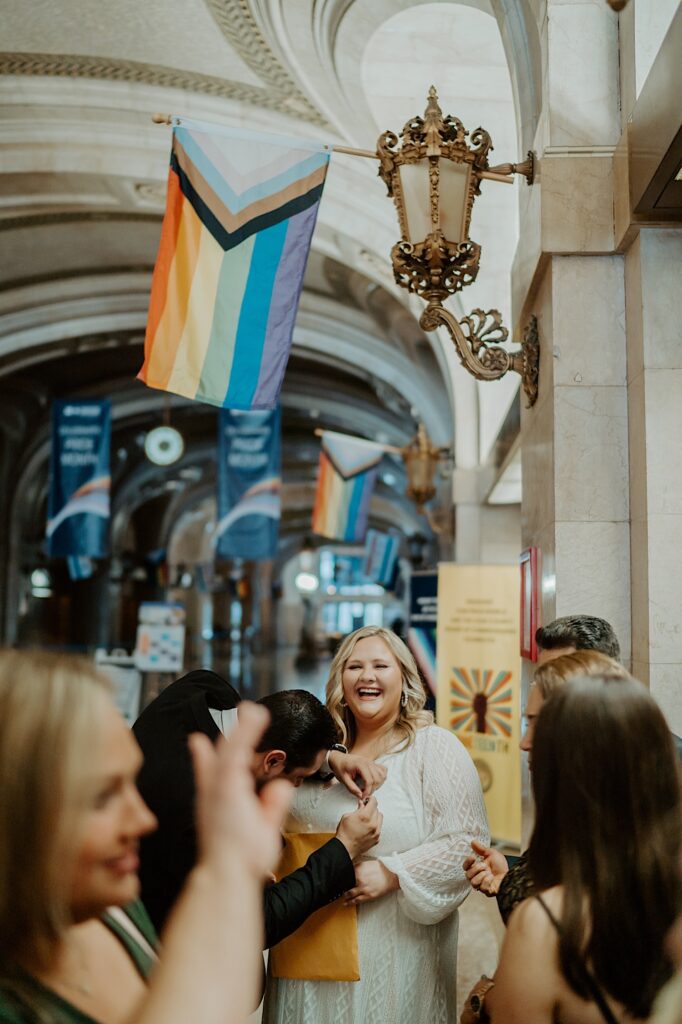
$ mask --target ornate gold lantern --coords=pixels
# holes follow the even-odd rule
[[[531,185],[534,173],[532,152],[523,164],[505,164],[490,168],[487,155],[493,146],[489,134],[480,127],[469,133],[457,117],[442,115],[435,88],[431,87],[424,117],[412,117],[399,136],[389,130],[381,135],[376,146],[380,175],[396,205],[402,238],[390,252],[396,282],[428,302],[419,322],[424,330],[431,331],[444,324],[454,341],[462,364],[479,380],[496,380],[510,370],[520,373],[530,406],[537,398],[539,348],[535,317],[528,325],[520,351],[512,353],[499,346],[509,338],[498,311],[475,310],[459,322],[441,303],[477,278],[482,247],[468,237],[472,208],[483,179],[510,182],[514,173],[523,174]]]
[[[451,524],[440,522],[428,504],[436,495],[435,475],[440,466],[452,458],[452,452],[448,446],[438,447],[433,444],[426,430],[424,423],[420,421],[416,434],[406,446],[399,450],[406,470],[408,484],[406,494],[415,504],[418,513],[425,515],[433,531],[439,534],[450,528]]]

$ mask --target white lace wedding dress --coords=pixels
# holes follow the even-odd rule
[[[264,1024],[442,1024],[456,1021],[457,908],[470,891],[461,863],[470,852],[471,839],[489,842],[486,814],[479,779],[468,752],[454,735],[434,725],[420,730],[411,748],[381,759],[388,769],[388,778],[376,795],[384,820],[380,843],[366,856],[379,858],[400,879],[400,890],[358,907],[358,934],[361,980],[357,982],[323,982],[268,978],[263,1016]],[[297,789],[287,831],[334,832],[340,816],[358,805],[342,785],[305,784]]]

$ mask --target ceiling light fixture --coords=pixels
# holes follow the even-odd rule
[[[179,431],[170,426],[164,425],[152,429],[145,435],[144,448],[145,454],[149,461],[160,466],[168,466],[173,464],[181,458],[184,452],[184,440]]]

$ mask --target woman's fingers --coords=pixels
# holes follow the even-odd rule
[[[489,896],[495,895],[498,891],[498,885],[494,877],[490,876],[489,878],[484,879],[480,886],[480,891]]]
[[[272,826],[280,830],[282,826],[290,805],[293,794],[293,785],[285,779],[275,779],[262,789],[260,795],[260,802],[266,818]]]
[[[477,872],[472,872],[468,877],[471,885],[475,888],[480,888],[484,885],[493,883],[493,875],[486,869],[484,868]]]
[[[257,794],[252,769],[253,754],[269,721],[267,710],[245,702],[239,707],[239,721],[227,740],[220,736],[215,748],[204,734],[190,737],[190,747],[194,764],[197,789],[197,825],[201,858],[222,865],[237,854],[242,855],[255,873],[265,878],[277,862],[281,847],[281,826],[291,798],[292,785],[284,780],[275,780]]]
[[[211,782],[212,776],[214,770],[215,752],[208,737],[202,734],[196,733],[190,735],[188,741],[193,763],[195,783],[199,794],[204,793]]]
[[[358,904],[362,902],[370,901],[371,897],[369,895],[363,892],[358,892],[356,896],[350,897],[350,896],[344,900],[344,906],[350,906]]]
[[[472,849],[478,856],[482,856],[484,857],[492,853],[492,849],[486,846],[482,843],[477,840],[473,840],[470,845]]]
[[[359,777],[362,783],[362,797],[365,798],[371,795],[382,786],[386,779],[387,771],[384,766],[369,761],[363,768],[356,773],[356,777]]]
[[[365,794],[363,789],[360,788],[355,781],[353,774],[349,772],[344,772],[341,780],[351,794],[359,800],[361,800]],[[362,776],[359,777],[365,786]]]
[[[251,702],[243,701],[238,705],[238,728],[233,730],[230,734],[229,740],[220,745],[224,761],[233,769],[250,769],[251,755],[258,744],[268,724],[270,717],[266,709]]]
[[[210,740],[204,734],[191,734],[188,741],[193,767],[196,790],[196,818],[198,842],[200,853],[205,853],[208,840],[207,830],[209,826],[208,817],[213,795],[215,791],[215,780],[217,755]]]

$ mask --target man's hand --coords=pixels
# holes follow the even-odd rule
[[[365,801],[361,801],[357,810],[343,816],[340,820],[337,830],[336,835],[346,848],[349,855],[353,861],[377,844],[380,837],[383,815],[379,813],[377,802],[373,796]]]
[[[498,891],[502,881],[509,869],[506,858],[500,852],[485,846],[477,841],[472,841],[471,846],[476,856],[468,856],[463,864],[467,877],[472,887],[488,896],[494,896]]]
[[[360,799],[364,799],[372,795],[385,781],[387,774],[387,768],[359,755],[345,754],[339,751],[331,750],[328,756],[328,762],[330,769],[338,780],[345,785],[351,794]]]
[[[352,889],[345,893],[345,901],[344,905],[348,906],[374,900],[392,891],[398,890],[400,886],[398,876],[385,867],[379,860],[363,861],[356,865],[356,886]]]

